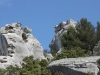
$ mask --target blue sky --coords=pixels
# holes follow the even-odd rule
[[[92,24],[96,26],[97,21],[100,21],[100,0],[0,0],[0,28],[4,26],[5,24],[9,24],[14,22],[18,22],[22,23],[22,27],[27,26],[32,29],[32,34],[39,40],[42,45],[44,49],[48,49],[49,51],[49,44],[51,41],[55,33],[54,32],[54,26],[61,22],[62,21],[67,21],[68,19],[72,19],[76,21],[78,21],[82,18],[87,18],[90,22],[91,20]]]

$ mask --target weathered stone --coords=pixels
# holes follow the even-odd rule
[[[69,20],[66,22],[62,22],[54,27],[55,29],[55,33],[56,33],[51,42],[49,45],[49,48],[50,46],[51,50],[55,50],[55,52],[59,52],[57,51],[61,52],[62,47],[61,43],[61,39],[60,41],[62,34],[63,36],[63,33],[67,32],[67,30],[70,26],[75,27],[76,26],[76,22],[70,19],[71,20]]]
[[[26,27],[24,27],[23,31],[27,33],[30,33],[32,30],[30,28]]]
[[[90,57],[86,57],[72,58],[68,58],[54,61],[49,64],[48,68],[52,71],[52,75],[55,75],[53,74],[57,71],[61,71],[60,72],[64,73],[64,75],[86,75],[86,73],[91,72],[95,73],[93,74],[96,75],[97,75],[99,71],[99,69],[98,69],[96,61],[99,59],[100,59],[100,56],[94,56]]]
[[[0,53],[1,57],[0,55],[0,60],[3,60],[7,62],[1,63],[0,64],[0,68],[6,68],[11,65],[13,66],[18,65],[20,67],[22,66],[20,65],[24,62],[22,61],[26,56],[30,56],[33,55],[34,57],[34,59],[40,59],[38,60],[45,59],[46,59],[43,54],[43,49],[41,45],[37,39],[31,34],[30,33],[26,33],[27,39],[25,40],[23,40],[22,35],[23,32],[24,34],[23,28],[19,27],[22,25],[18,23],[11,23],[13,24],[8,24],[5,26],[9,28],[5,30],[5,27],[2,27],[0,30],[5,31],[7,31],[8,33],[6,34],[0,34],[0,51],[1,51]],[[9,32],[10,31],[14,31],[14,33],[10,33]],[[27,27],[26,30],[28,30]],[[4,59],[5,58],[7,59]]]

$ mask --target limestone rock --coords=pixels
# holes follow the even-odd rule
[[[51,53],[46,53],[46,58],[50,61],[54,58]]]
[[[100,59],[100,56],[93,56],[91,57],[86,57],[72,58],[68,58],[54,61],[50,63],[48,67],[52,72],[53,75],[55,75],[53,74],[57,71],[61,71],[60,72],[64,73],[64,75],[84,75],[89,72],[93,72],[95,74],[93,75],[97,75],[99,71],[99,69],[98,69],[96,61],[99,59]]]
[[[61,39],[62,34],[66,32],[67,32],[67,30],[70,26],[75,27],[76,26],[76,22],[74,20],[70,19],[71,20],[67,20],[67,22],[62,22],[57,25],[53,28],[55,28],[55,34],[50,44],[49,43],[49,48],[50,46],[51,50],[55,50],[57,53],[58,51],[61,52],[62,47],[60,37]]]
[[[2,34],[2,36],[0,33],[0,51],[1,49],[0,56],[1,54],[0,58],[1,62],[0,60],[0,68],[5,68],[11,65],[14,66],[19,65],[17,66],[21,67],[21,65],[23,62],[22,60],[24,57],[33,55],[34,57],[34,59],[40,59],[38,60],[45,59],[46,59],[43,54],[43,49],[41,45],[37,39],[31,34],[29,32],[27,33],[26,31],[25,32],[23,28],[21,28],[21,24],[19,23],[14,23],[10,24],[7,24],[4,28],[3,26],[0,30]],[[22,33],[26,33],[25,34],[27,38],[28,39],[24,39],[23,41],[22,34]],[[8,32],[6,33],[2,33],[3,31]],[[27,31],[28,29],[26,28]]]
[[[24,30],[24,32],[29,33],[32,31],[30,28],[26,27],[22,30]]]

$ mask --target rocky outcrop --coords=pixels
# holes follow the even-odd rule
[[[53,28],[55,28],[55,33],[56,33],[53,38],[49,46],[51,49],[51,50],[55,50],[57,53],[59,51],[60,52],[62,48],[61,41],[62,40],[60,40],[63,33],[67,32],[67,30],[70,26],[75,27],[76,26],[76,22],[74,20],[70,19],[71,20],[67,20],[67,22],[62,22],[57,25]]]
[[[91,57],[87,57],[73,58],[68,58],[54,61],[49,64],[48,68],[52,71],[52,75],[54,75],[54,73],[58,71],[59,72],[61,72],[65,75],[84,75],[89,72],[91,72],[95,75],[97,75],[99,71],[99,69],[98,69],[96,61],[99,59],[100,59],[100,56],[93,56]]]
[[[43,49],[41,45],[37,39],[30,33],[31,31],[32,30],[27,27],[23,28],[21,28],[21,23],[13,23],[11,24],[7,24],[4,28],[3,26],[0,30],[0,33],[3,33],[1,34],[0,35],[0,51],[1,49],[0,56],[1,54],[0,58],[1,62],[0,60],[0,68],[5,68],[9,66],[10,65],[14,66],[19,65],[17,66],[21,67],[21,65],[23,62],[22,60],[24,57],[33,55],[34,57],[34,59],[40,59],[38,60],[45,59],[46,59],[43,54]],[[28,37],[25,39],[23,39],[23,37]],[[24,35],[22,38],[22,34],[24,33]]]

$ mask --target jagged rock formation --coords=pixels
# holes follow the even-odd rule
[[[14,23],[10,24],[7,24],[4,28],[3,26],[0,30],[0,33],[3,33],[1,34],[0,35],[0,68],[5,68],[9,66],[10,65],[14,65],[12,66],[18,65],[20,68],[22,63],[23,63],[22,59],[27,56],[33,55],[34,57],[34,59],[40,59],[38,60],[45,59],[46,59],[43,54],[43,49],[41,45],[37,39],[31,34],[30,33],[32,30],[27,27],[23,28],[21,28],[21,23]],[[24,34],[24,36],[21,35]]]
[[[76,26],[76,22],[74,20],[70,19],[71,20],[67,20],[67,22],[62,22],[57,25],[53,28],[55,28],[55,33],[56,33],[51,42],[49,46],[51,49],[51,50],[55,50],[57,53],[59,51],[60,52],[62,48],[61,41],[60,39],[63,33],[66,32],[67,32],[67,30],[70,26],[75,27]]]
[[[99,69],[98,69],[96,61],[100,58],[100,56],[93,56],[91,57],[87,57],[73,58],[68,58],[54,61],[49,64],[48,68],[52,71],[52,75],[54,75],[55,72],[58,71],[62,72],[64,75],[86,75],[86,73],[91,72],[95,73],[93,74],[96,75],[97,75],[99,71]]]

